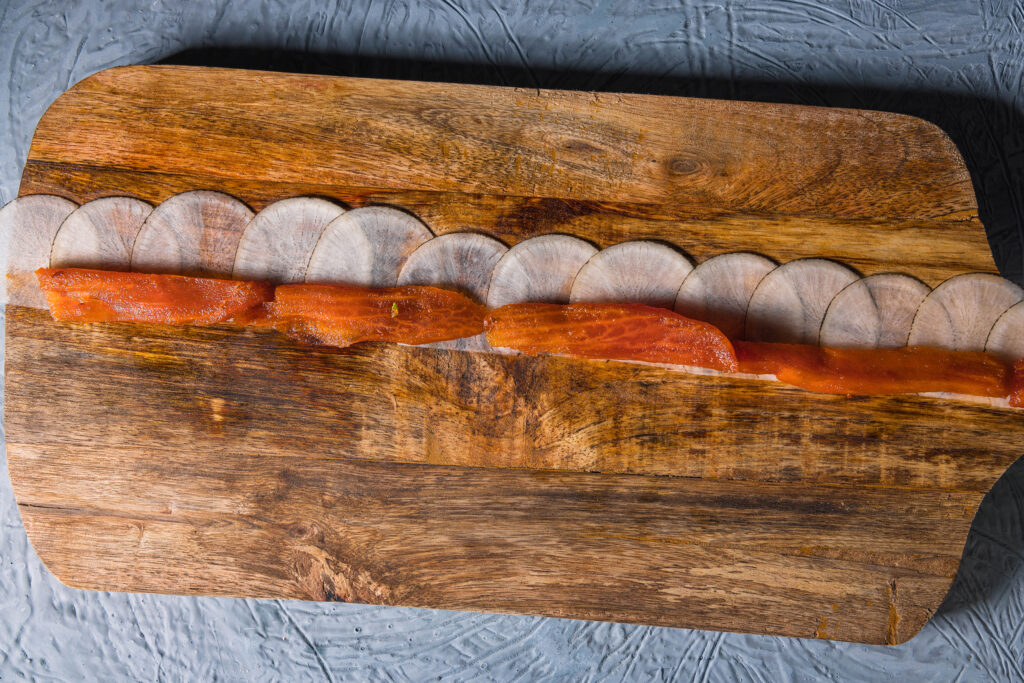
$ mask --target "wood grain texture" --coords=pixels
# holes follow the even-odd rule
[[[132,443],[169,443],[216,458],[252,446],[254,454],[288,452],[298,443],[309,456],[481,467],[540,469],[773,481],[858,484],[912,490],[983,491],[1018,454],[1024,438],[1024,421],[1012,410],[918,396],[852,398],[815,394],[774,382],[693,375],[629,363],[453,352],[369,343],[345,350],[298,347],[274,332],[147,326],[142,336],[137,325],[54,324],[46,312],[15,308],[10,312],[8,404],[26,407],[6,414],[7,431],[28,444],[44,437],[37,424],[58,408],[32,399],[33,387],[59,367],[61,376],[98,376],[94,381],[50,387],[52,394],[72,393],[80,406],[58,432],[72,443],[104,442],[112,431]],[[126,416],[124,424],[113,426],[113,415]],[[839,448],[843,459],[828,457]]]
[[[637,202],[759,211],[863,217],[927,217],[974,216],[977,209],[968,176],[952,143],[938,128],[919,119],[875,112],[633,95],[530,90],[366,79],[321,78],[297,75],[206,70],[197,88],[195,69],[184,67],[110,69],[78,84],[49,108],[32,143],[33,160],[278,182],[309,182],[332,186],[367,186],[615,202],[629,196]]]
[[[61,447],[16,446],[14,470],[29,530],[42,557],[71,585],[114,590],[193,591],[224,595],[333,600],[478,610],[509,609],[554,616],[679,625],[679,613],[720,628],[813,635],[824,617],[831,637],[878,639],[889,630],[889,582],[898,584],[895,606],[902,634],[915,633],[945,591],[958,556],[933,554],[938,529],[966,530],[965,497],[931,493],[912,502],[893,491],[695,480],[685,487],[668,478],[632,477],[324,461],[297,452],[294,458],[227,456],[215,459],[171,449],[123,450],[79,448],[71,456]],[[873,509],[889,508],[898,522],[880,525]],[[73,477],[63,492],[52,491],[51,476]],[[148,489],[145,504],[134,503],[139,486]],[[101,564],[90,559],[99,552],[110,558]],[[868,555],[860,549],[868,541],[877,549]],[[716,576],[717,590],[709,590],[708,576]]]
[[[602,247],[627,239],[669,239],[699,259],[731,250],[757,251],[780,261],[813,256],[839,259],[867,274],[908,268],[932,285],[958,272],[995,270],[980,222],[968,172],[951,141],[936,126],[912,117],[876,112],[637,95],[601,94],[279,74],[164,66],[105,70],[71,88],[44,114],[32,143],[21,193],[49,190],[92,199],[122,185],[154,204],[187,188],[217,189],[246,199],[256,211],[282,197],[318,193],[352,204],[392,202],[416,212],[438,234],[471,226],[511,243],[548,231],[583,234]]]
[[[885,643],[911,638],[937,608],[952,580],[976,506],[1024,445],[1024,418],[1014,411],[929,397],[823,397],[769,382],[689,375],[624,363],[500,356],[372,344],[344,350],[301,347],[271,332],[150,326],[56,324],[43,312],[13,307],[7,313],[5,410],[9,468],[24,522],[40,556],[62,581],[81,588],[335,600],[536,614]],[[867,274],[905,269],[933,285],[962,271],[994,272],[966,169],[944,134],[920,120],[880,113],[624,95],[605,95],[163,67],[131,67],[103,72],[71,88],[42,118],[30,151],[20,192],[58,194],[79,202],[119,193],[155,203],[191,188],[228,192],[257,210],[285,197],[312,193],[355,206],[386,203],[417,213],[439,234],[470,228],[512,244],[541,233],[568,232],[603,247],[630,239],[668,240],[699,261],[726,251],[757,251],[782,262],[801,257],[837,258]]]
[[[11,405],[32,405],[8,416],[10,475],[37,551],[62,579],[80,587],[346,600],[467,609],[501,609],[562,616],[747,630],[752,622],[769,632],[812,637],[825,617],[830,637],[883,642],[888,636],[888,582],[903,586],[898,609],[906,638],[928,618],[955,573],[964,538],[980,498],[984,465],[928,486],[910,474],[916,453],[884,459],[899,486],[872,468],[873,443],[845,449],[864,469],[857,478],[819,463],[812,473],[772,463],[778,428],[737,438],[750,461],[715,439],[717,419],[711,414],[704,434],[667,434],[656,418],[643,426],[625,423],[657,411],[669,394],[652,389],[660,382],[696,378],[618,363],[516,358],[374,344],[344,351],[303,347],[272,333],[154,327],[143,337],[136,325],[54,325],[45,312],[16,308],[11,311],[6,392]],[[524,411],[540,416],[572,390],[603,406],[613,397],[624,420],[602,420],[569,404],[540,464],[516,450],[531,428],[515,426]],[[808,420],[807,395],[761,381],[731,392],[743,414],[766,414],[769,405],[782,406],[781,421]],[[682,415],[718,402],[698,384],[671,387],[671,409]],[[615,474],[659,455],[661,470],[678,461],[683,477]],[[66,380],[40,396],[37,387],[57,369]],[[846,443],[846,435],[817,433],[815,439]],[[571,454],[590,452],[594,462],[573,462]],[[316,437],[309,424],[337,427]],[[881,415],[870,428],[886,429]],[[480,393],[481,377],[492,393]]]

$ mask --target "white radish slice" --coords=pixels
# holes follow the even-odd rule
[[[117,196],[103,198],[85,203],[70,214],[61,226],[54,239],[50,253],[50,267],[76,267],[112,270],[130,270],[133,246],[141,227],[154,208],[146,202],[130,197]]]
[[[570,301],[598,303],[615,302],[631,302],[672,309],[678,291],[684,280],[693,269],[692,263],[678,251],[661,243],[649,241],[628,241],[606,248],[594,255],[581,269],[572,284]]]
[[[985,351],[993,354],[1005,362],[1013,364],[1024,358],[1024,301],[1010,307],[997,319],[988,335],[985,346]]]
[[[1009,308],[1024,299],[1024,291],[1017,285],[997,275],[985,273],[969,273],[952,277],[936,287],[921,304],[915,316],[908,341],[910,346],[925,346],[953,350],[980,351],[985,348],[987,337],[998,318]]]
[[[0,277],[0,303],[46,309],[46,300],[33,273],[35,269],[49,266],[51,244],[62,223],[78,207],[75,203],[60,197],[49,195],[27,195],[16,199],[0,208],[0,239],[2,239],[3,277]]]
[[[485,300],[494,267],[499,260],[509,249],[503,244],[492,238],[477,233],[449,233],[434,238],[424,243],[409,256],[399,274],[397,284],[401,286],[410,285],[430,285],[462,292],[481,303]],[[491,349],[483,333],[473,337],[425,345],[429,347],[470,351],[486,351]]]
[[[256,214],[246,227],[238,243],[232,273],[235,278],[247,280],[264,280],[279,283],[302,282],[305,278],[308,262],[323,232],[330,223],[344,213],[344,209],[333,202],[314,197],[294,197],[272,203]]]
[[[679,289],[674,304],[675,311],[687,317],[711,323],[717,327],[731,339],[743,339],[748,302],[759,282],[777,266],[773,261],[760,255],[746,252],[738,252],[719,255],[702,262],[688,275]]]
[[[380,288],[395,286],[399,272],[411,253],[435,235],[415,216],[391,207],[373,206],[350,210],[331,222],[321,236],[310,258],[305,278],[307,282],[338,283]]]
[[[906,346],[916,312],[931,290],[926,284],[910,276],[892,273],[872,275],[854,282],[838,293],[830,303],[821,326],[819,341],[822,346],[841,348],[897,348]]]
[[[253,212],[237,199],[219,192],[196,190],[172,196],[157,206],[146,220],[135,241],[131,266],[133,271],[193,275],[227,275],[231,273],[238,243],[245,228],[254,216]]]
[[[760,282],[751,296],[746,315],[746,336],[749,340],[788,343],[817,344],[822,321],[833,297],[858,278],[857,273],[838,263],[823,259],[798,259],[782,265],[768,273]]]
[[[599,250],[584,240],[561,234],[550,234],[527,239],[511,247],[501,258],[494,267],[487,295],[487,305],[494,308],[513,303],[533,302],[548,303],[568,303],[573,282],[580,270]]]
[[[424,243],[410,254],[400,271],[397,281],[398,286],[413,285],[430,285],[462,292],[481,302],[485,300],[493,269],[498,261],[509,249],[503,244],[492,238],[476,233],[449,233],[434,238]]]

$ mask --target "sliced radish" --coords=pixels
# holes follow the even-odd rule
[[[1010,307],[998,318],[988,334],[984,350],[993,354],[1008,363],[1015,363],[1024,358],[1024,301]]]
[[[29,307],[46,308],[46,299],[40,290],[33,270],[49,265],[51,248],[54,238],[62,224],[78,205],[66,199],[51,195],[27,195],[16,199],[0,208],[0,236],[5,277],[0,277],[0,302]]]
[[[639,303],[672,309],[678,291],[684,280],[693,269],[692,263],[678,251],[661,243],[649,241],[628,241],[606,248],[594,255],[580,270],[571,287],[570,301],[598,303],[621,302]]]
[[[411,253],[433,237],[433,233],[414,216],[391,207],[373,206],[350,210],[331,222],[321,236],[311,256],[305,277],[307,282],[338,283],[380,288],[394,286],[397,282],[399,272]]]
[[[980,351],[984,349],[991,330],[998,318],[1009,308],[1024,299],[1024,291],[1017,285],[997,275],[985,273],[969,273],[952,277],[939,285],[924,299],[916,313],[907,344],[958,350]]]
[[[493,270],[498,261],[509,250],[504,244],[492,238],[477,233],[450,233],[430,239],[412,252],[401,269],[397,285],[430,285],[462,292],[481,302],[485,301]],[[471,351],[486,351],[491,349],[483,333],[474,337],[425,345],[437,348]]]
[[[751,296],[759,283],[776,265],[773,261],[755,253],[739,252],[719,255],[702,262],[686,277],[677,293],[674,306],[676,312],[687,317],[712,323],[725,333],[730,339],[743,339],[747,307]]]
[[[251,210],[235,198],[219,192],[199,190],[182,193],[171,197],[157,206],[146,220],[135,241],[131,264],[132,270],[143,272],[197,275],[230,275],[240,237],[254,215]]]
[[[246,227],[237,246],[233,268],[233,276],[238,279],[263,280],[279,283],[304,282],[308,262],[323,232],[330,223],[344,213],[344,209],[333,202],[314,197],[294,197],[272,203],[256,214]]]
[[[906,346],[915,315],[920,305],[931,290],[927,285],[913,277],[900,274],[887,273],[873,275],[853,282],[837,294],[830,304],[823,320],[819,339],[822,346],[841,348],[897,348]]]
[[[448,233],[434,238],[424,243],[410,254],[400,271],[397,282],[398,286],[411,285],[432,285],[462,292],[481,302],[485,301],[492,272],[497,262],[509,249],[500,242],[487,236],[475,233]]]
[[[599,251],[585,240],[561,234],[550,234],[524,240],[510,248],[495,265],[487,294],[487,305],[494,308],[513,303],[537,302],[550,303],[568,303],[572,285],[581,268]]]
[[[854,271],[838,263],[823,259],[799,259],[784,264],[768,273],[760,282],[751,296],[746,315],[746,338],[750,340],[789,343],[817,344],[822,320],[831,301],[840,291],[859,278]]]
[[[117,196],[103,198],[85,203],[70,214],[61,226],[54,239],[50,253],[50,266],[91,268],[120,271],[129,270],[134,242],[145,221],[154,209],[146,202],[130,197]]]

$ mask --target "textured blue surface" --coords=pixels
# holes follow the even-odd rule
[[[957,141],[970,167],[996,258],[1005,275],[1022,280],[1021,222],[1024,211],[1024,7],[1020,2],[776,1],[519,2],[450,0],[323,3],[294,0],[251,2],[108,1],[38,2],[0,0],[0,205],[15,196],[34,125],[50,102],[71,84],[106,67],[162,61],[331,73],[710,96],[872,108],[920,115],[941,125]],[[547,619],[280,601],[209,599],[95,593],[67,589],[48,574],[28,544],[6,475],[0,476],[0,678],[181,680],[248,679],[404,680],[451,679],[723,680],[839,679],[1024,680],[1024,465],[1017,465],[996,486],[979,511],[954,588],[942,610],[915,640],[894,648]]]

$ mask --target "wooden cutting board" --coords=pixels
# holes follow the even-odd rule
[[[43,311],[9,306],[6,327],[6,428],[9,470],[24,524],[40,557],[59,579],[77,588],[347,601],[531,614],[882,643],[905,642],[931,617],[951,585],[973,516],[984,494],[1024,448],[1024,415],[1009,410],[919,396],[850,398],[816,395],[770,382],[695,376],[622,363],[484,355],[387,345],[315,350],[268,332],[110,324],[57,324]],[[814,255],[843,261],[863,273],[906,271],[933,285],[959,272],[995,271],[965,165],[946,135],[922,120],[887,113],[632,95],[583,93],[153,66],[111,69],[85,80],[57,99],[39,123],[24,171],[21,194],[52,193],[77,201],[126,194],[155,203],[186,189],[213,189],[236,195],[257,211],[271,201],[303,193],[331,197],[352,207],[378,202],[411,209],[439,233],[469,228],[511,244],[533,235],[563,231],[605,246],[633,238],[666,239],[699,260],[727,251],[752,250],[782,261]]]

